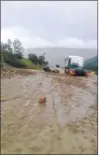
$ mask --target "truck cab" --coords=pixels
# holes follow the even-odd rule
[[[65,73],[67,73],[67,75],[70,70],[74,71],[74,73],[75,73],[77,69],[77,73],[79,69],[80,71],[83,70],[83,63],[84,65],[83,57],[77,56],[68,56],[65,60]]]

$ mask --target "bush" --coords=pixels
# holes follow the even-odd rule
[[[29,60],[33,62],[31,63],[38,64],[39,60],[38,62],[38,58],[36,54],[29,54],[28,57]]]
[[[17,54],[14,55],[19,59],[22,59],[22,53],[19,53]]]
[[[23,59],[19,59],[19,63],[26,68],[32,68],[33,65],[31,61],[25,58],[21,58]]]
[[[15,53],[14,55],[12,52],[3,51],[5,52],[1,52],[1,57],[5,60],[3,61],[14,67],[18,68],[22,68],[33,69],[39,70],[43,67],[41,65],[33,64],[34,63],[30,60],[25,58],[18,57]]]
[[[15,54],[13,54],[10,52],[5,51],[3,52],[2,53],[2,54],[4,61],[5,62],[15,67],[22,68],[20,67],[25,68],[26,66],[26,65],[21,63],[20,61],[21,60],[17,58]]]

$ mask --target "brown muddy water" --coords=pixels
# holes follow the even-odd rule
[[[73,153],[82,154],[97,153],[97,76],[87,77],[89,78],[81,77],[68,77],[41,73],[39,72],[34,75],[22,76],[18,75],[9,79],[5,78],[1,80],[1,153],[10,154],[21,154],[25,153],[30,154],[37,154],[46,153],[44,154],[62,153],[66,154],[67,153],[71,154]],[[46,97],[46,105],[39,105],[39,97],[43,95]]]

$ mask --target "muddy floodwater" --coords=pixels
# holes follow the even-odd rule
[[[3,78],[1,81],[1,149],[2,153],[16,154],[15,153],[21,154],[25,153],[34,154],[39,154],[43,153],[47,154],[60,153],[70,154],[75,153],[80,154],[92,154],[97,153],[97,76],[83,77],[71,77],[62,75],[54,74],[46,74],[39,72],[33,75],[25,76],[18,75],[11,78]],[[39,98],[42,96],[46,97],[46,104],[39,104]]]

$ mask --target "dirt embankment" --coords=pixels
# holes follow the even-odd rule
[[[2,142],[1,143],[2,153],[17,153],[21,154],[24,153],[39,154],[43,153],[47,154],[60,153],[70,154],[74,153],[81,154],[97,154],[97,81],[96,76],[91,77],[87,78],[81,77],[69,77],[57,75],[46,74],[39,72],[27,76],[15,76],[9,79],[7,78],[1,80],[1,126],[1,138]],[[45,105],[39,105],[38,101],[40,96],[46,96],[47,101]]]

